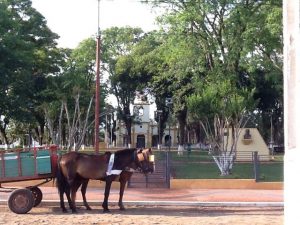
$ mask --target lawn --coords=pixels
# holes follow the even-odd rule
[[[181,164],[173,163],[171,171],[174,178],[183,179],[254,179],[253,170],[253,165],[250,163],[235,163],[233,167],[232,174],[228,176],[224,177],[225,176],[220,176],[220,172],[215,163],[191,163]],[[283,163],[261,163],[260,168],[260,181],[283,181]]]
[[[220,175],[219,169],[216,164],[213,160],[211,156],[205,151],[194,151],[189,156],[186,152],[183,156],[178,156],[175,151],[171,153],[171,173],[174,178],[183,179],[254,179],[253,166],[252,162],[235,162],[232,170],[232,174],[225,177]],[[276,161],[260,162],[259,170],[260,174],[259,176],[259,181],[283,181],[283,160],[274,160]],[[163,156],[157,156],[160,158]]]

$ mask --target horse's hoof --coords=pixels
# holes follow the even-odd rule
[[[103,209],[103,213],[110,213],[110,210],[108,209]]]
[[[92,210],[92,208],[90,207],[86,207],[86,210]]]
[[[63,214],[64,213],[67,213],[69,211],[66,209],[62,209]]]
[[[119,205],[119,209],[121,210],[125,210],[125,207],[123,205]]]
[[[73,215],[74,214],[77,214],[78,213],[77,210],[72,210]]]

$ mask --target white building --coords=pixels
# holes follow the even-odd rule
[[[156,121],[150,117],[150,105],[151,105],[145,96],[137,98],[132,108],[133,113],[138,114],[139,122],[135,124],[132,124],[131,133],[131,147],[157,147],[158,143],[158,125]],[[162,137],[162,146],[168,146],[169,137],[171,137],[171,146],[176,146],[177,144],[178,129],[175,127],[171,127],[167,126]],[[127,134],[124,123],[121,121],[117,121],[116,142],[116,146],[118,147],[122,146],[126,146],[127,142]]]

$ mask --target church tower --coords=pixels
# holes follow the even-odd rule
[[[137,121],[136,122],[136,123],[132,125],[132,141],[133,147],[143,148],[144,147],[149,147],[153,144],[151,144],[151,140],[153,132],[153,122],[150,118],[150,104],[147,97],[144,93],[139,92],[133,105],[133,112],[136,116]]]

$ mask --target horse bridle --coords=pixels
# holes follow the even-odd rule
[[[142,169],[142,163],[140,163],[144,161],[147,160],[148,157],[147,156],[143,151],[139,152],[138,151],[140,150],[136,150],[134,153],[134,161],[137,165],[138,168]],[[150,155],[148,160],[149,162],[153,162],[154,164],[154,155]]]

